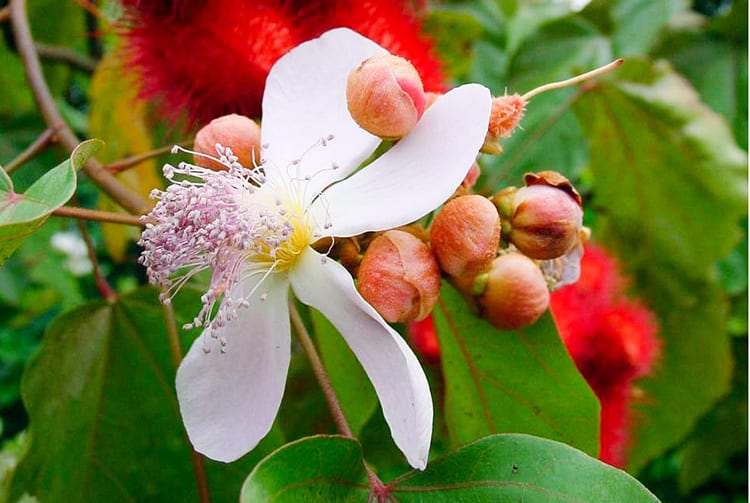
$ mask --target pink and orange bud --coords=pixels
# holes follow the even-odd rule
[[[513,94],[493,98],[490,120],[488,130],[482,150],[484,153],[497,154],[502,152],[502,147],[498,144],[499,138],[509,138],[523,117],[527,102],[518,94]]]
[[[484,289],[478,299],[482,316],[494,326],[503,330],[513,330],[533,324],[545,311],[549,305],[550,296],[545,279],[541,271],[534,261],[525,256],[518,253],[507,253],[496,258],[487,274]]]
[[[428,246],[412,234],[398,230],[390,230],[373,240],[363,257],[358,270],[358,288],[363,298],[387,321],[391,323],[417,321],[426,317],[431,311],[438,299],[440,287],[440,270]]]
[[[194,140],[194,149],[197,153],[213,157],[217,157],[216,145],[231,149],[232,153],[238,158],[238,162],[244,166],[251,168],[260,163],[260,126],[248,117],[235,114],[230,114],[215,119],[198,131]],[[228,168],[224,165],[203,155],[195,155],[194,160],[196,165],[216,170],[224,170]]]
[[[451,276],[475,276],[488,268],[497,254],[500,238],[500,217],[493,203],[485,197],[478,195],[468,195],[455,198],[449,201],[435,218],[431,226],[430,235],[432,249],[442,269]]]
[[[399,138],[409,133],[423,114],[427,101],[419,73],[408,60],[394,55],[386,54],[371,57],[363,62],[358,68],[351,72],[347,80],[346,94],[349,111],[358,125],[370,133],[383,138]]]
[[[582,226],[583,211],[579,203],[565,191],[548,185],[533,185],[518,189],[513,193],[510,222],[510,232],[507,237],[522,253],[534,259],[545,260],[562,256],[578,242]]]

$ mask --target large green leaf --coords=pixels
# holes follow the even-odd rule
[[[714,401],[728,390],[732,363],[725,328],[725,297],[715,280],[714,263],[730,252],[739,235],[739,221],[746,212],[747,155],[737,147],[724,121],[701,102],[692,88],[666,65],[630,60],[622,67],[617,80],[607,80],[592,88],[575,106],[587,133],[591,151],[598,228],[594,230],[598,238],[613,248],[636,279],[637,290],[643,293],[659,316],[663,344],[661,361],[653,378],[643,384],[647,398],[638,406],[634,446],[629,468],[636,469],[680,440]]]
[[[676,15],[687,10],[689,6],[688,0],[612,0],[610,14],[614,27],[612,36],[614,52],[620,57],[647,54],[669,21]]]
[[[137,291],[113,303],[94,302],[61,316],[49,326],[38,355],[28,365],[22,384],[22,395],[30,417],[30,444],[13,477],[10,496],[13,502],[26,492],[42,501],[198,501],[197,488],[191,460],[190,447],[182,426],[173,387],[175,367],[156,290],[146,289]],[[263,445],[236,465],[212,463],[207,466],[212,495],[216,501],[229,501],[236,498],[242,479],[256,460],[281,440],[273,433]],[[190,319],[196,307],[193,302],[182,318]],[[179,297],[188,295],[184,289]]]
[[[440,344],[445,382],[445,417],[451,442],[454,446],[464,444],[490,434],[508,432],[528,433],[562,441],[595,455],[598,451],[599,408],[597,399],[577,370],[559,338],[551,315],[545,314],[535,325],[515,331],[500,331],[473,314],[462,297],[452,288],[447,286],[442,289],[440,303],[434,314]]]
[[[319,312],[311,309],[311,314],[321,357],[349,425],[356,436],[378,407],[378,402],[374,389],[362,367],[349,347],[333,325]]]
[[[747,126],[748,110],[748,46],[745,23],[745,40],[735,40],[721,33],[709,33],[701,26],[688,27],[670,34],[662,42],[656,52],[656,56],[668,58],[679,72],[687,78],[700,94],[702,101],[724,116],[732,126],[735,139],[743,148],[747,148],[748,130]],[[747,20],[747,9],[743,19]]]
[[[679,489],[684,493],[688,493],[703,484],[723,467],[732,456],[747,449],[748,441],[748,393],[747,338],[734,340],[737,365],[734,375],[734,385],[730,394],[718,402],[715,408],[698,422],[690,440],[679,450],[680,462],[680,471],[678,475]]]
[[[598,503],[617,502],[637,503],[658,501],[647,489],[626,473],[611,467],[565,444],[526,435],[509,434],[486,437],[431,462],[424,472],[412,471],[387,484],[384,492],[396,502],[443,502],[520,501],[529,502],[569,501]],[[354,439],[318,435],[285,445],[258,464],[243,485],[240,501],[244,503],[257,502],[324,502],[367,501],[369,491],[360,446]]]
[[[98,140],[90,140],[81,144],[73,153],[70,159],[51,169],[30,186],[24,194],[14,192],[13,182],[4,170],[0,169],[0,267],[25,239],[31,233],[44,223],[51,213],[70,199],[76,188],[76,170],[103,144]]]

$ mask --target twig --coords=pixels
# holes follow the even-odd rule
[[[144,161],[166,153],[170,152],[174,145],[169,145],[154,150],[122,159],[108,164],[104,166],[111,173],[116,174],[133,167]]]
[[[77,222],[79,230],[86,245],[89,258],[92,264],[94,278],[96,286],[103,298],[109,301],[114,301],[118,298],[116,291],[111,287],[102,273],[96,254],[94,244],[84,222],[82,220],[78,220]]]
[[[51,128],[59,130],[57,135],[62,145],[71,153],[80,141],[64,121],[52,97],[43,75],[38,55],[35,48],[26,13],[25,0],[11,0],[10,7],[10,16],[17,47],[23,62],[29,86],[47,125]],[[134,214],[141,214],[148,211],[149,205],[145,199],[122,184],[98,162],[93,159],[89,159],[84,166],[84,171],[98,186],[124,208]]]
[[[290,300],[289,307],[292,325],[297,338],[305,352],[314,374],[323,393],[337,427],[341,435],[347,438],[354,439],[351,429],[346,419],[324,366],[293,300]],[[389,487],[381,481],[368,465],[364,463],[367,475],[373,494],[380,503],[389,500]]]
[[[16,157],[7,163],[4,167],[5,171],[9,174],[16,170],[25,163],[43,151],[49,144],[55,140],[55,130],[51,128],[48,128],[22,152]]]
[[[69,206],[63,206],[53,212],[54,215],[63,217],[74,218],[81,220],[85,220],[105,222],[127,225],[142,227],[144,226],[139,217],[131,215],[97,210],[93,210],[85,208]]]
[[[620,66],[624,60],[620,58],[606,65],[566,80],[551,83],[540,86],[526,93],[522,97],[523,100],[528,102],[532,98],[537,95],[550,90],[558,89],[574,85],[587,80],[606,73]]]
[[[183,357],[175,316],[173,308],[171,304],[162,304],[170,351],[175,367],[179,367]],[[210,503],[211,499],[207,478],[202,457],[191,447],[191,459],[200,499],[200,503]]]
[[[40,58],[47,60],[63,62],[72,68],[84,71],[84,72],[91,73],[96,69],[97,63],[96,61],[67,48],[38,43],[35,43],[36,51]]]

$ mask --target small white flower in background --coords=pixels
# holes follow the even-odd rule
[[[192,324],[205,327],[178,368],[176,388],[183,421],[195,449],[213,459],[229,463],[251,450],[269,432],[282,399],[290,358],[289,287],[300,301],[321,311],[340,331],[372,381],[394,440],[411,465],[422,470],[426,465],[432,430],[433,409],[427,381],[417,359],[405,342],[357,292],[352,278],[342,265],[313,250],[309,245],[324,236],[344,237],[393,228],[417,220],[444,202],[464,178],[485,138],[492,100],[487,89],[474,83],[452,90],[432,105],[411,133],[363,170],[356,171],[381,141],[357,126],[348,112],[345,95],[347,75],[366,58],[386,52],[375,43],[347,29],[335,29],[290,51],[272,67],[263,99],[262,162],[258,168],[240,166],[229,149],[217,148],[228,171],[213,171],[186,164],[165,167],[165,174],[173,181],[150,214],[140,242],[144,248],[142,259],[153,282],[169,288],[165,301],[197,271],[212,270],[211,286],[202,299],[205,306]],[[176,182],[174,174],[188,176]]]
[[[87,248],[85,243],[78,233],[74,232],[58,232],[52,235],[50,243],[52,247],[66,255],[66,259],[64,265],[73,275],[78,277],[86,275],[92,272],[93,268],[92,264],[88,256]]]

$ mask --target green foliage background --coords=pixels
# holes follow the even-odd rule
[[[664,501],[747,501],[747,1],[595,0],[578,13],[559,0],[456,0],[433,2],[426,25],[455,80],[481,82],[498,94],[527,91],[623,57],[627,62],[615,73],[584,86],[534,97],[519,132],[505,142],[503,155],[483,158],[480,191],[489,194],[508,184],[520,185],[523,172],[553,169],[566,174],[582,192],[595,239],[617,254],[632,279],[632,294],[642,297],[658,316],[664,353],[654,374],[643,382],[627,470]],[[491,492],[508,482],[529,484],[528,501],[549,489],[590,501],[626,501],[594,492],[604,485],[635,491],[627,501],[652,500],[635,480],[594,461],[598,439],[598,404],[559,342],[550,315],[527,330],[501,334],[473,316],[458,295],[446,286],[436,316],[443,357],[441,367],[427,365],[438,413],[432,457],[446,454],[421,475],[410,471],[391,442],[372,389],[345,344],[317,312],[307,317],[347,416],[360,441],[317,435],[335,433],[323,400],[302,354],[295,352],[283,407],[274,430],[258,448],[235,465],[206,464],[213,501],[262,501],[268,494],[365,500],[362,453],[385,482],[394,479],[398,501],[452,501],[515,497],[515,493]],[[3,239],[16,230],[0,211],[0,257],[15,251],[0,268],[0,369],[0,500],[17,501],[30,494],[44,501],[189,501],[198,499],[189,449],[180,421],[173,389],[175,366],[168,344],[161,308],[135,261],[138,250],[123,229],[89,225],[105,275],[122,296],[115,304],[99,300],[91,273],[73,274],[69,255],[49,245],[53,234],[77,231],[73,222],[48,215],[56,202],[49,196],[46,210],[26,222],[42,225],[21,242]],[[101,136],[109,146],[101,160],[111,160],[183,139],[131,102],[114,74],[106,75],[101,64],[94,75],[48,60],[44,71],[65,118],[82,137]],[[46,127],[34,104],[6,23],[0,46],[0,164],[14,158]],[[63,46],[96,60],[114,53],[116,34],[91,41],[85,11],[72,1],[29,1],[29,15],[37,41]],[[24,193],[44,173],[68,158],[61,149],[49,149],[11,175],[16,193]],[[525,471],[527,459],[551,459],[574,467],[547,479]],[[81,206],[111,208],[87,179],[79,180],[76,198]],[[145,194],[159,181],[153,161],[128,182]],[[188,319],[196,310],[198,293],[185,289],[177,298],[177,315]],[[452,476],[474,488],[460,493],[442,485]],[[478,472],[498,486],[475,488]],[[476,460],[495,455],[496,471]],[[114,19],[119,9],[113,1],[102,6]],[[197,334],[183,331],[183,348]],[[307,483],[331,478],[348,483]],[[291,442],[259,465],[260,458]],[[506,459],[510,446],[521,456]],[[0,177],[0,195],[9,182]]]

